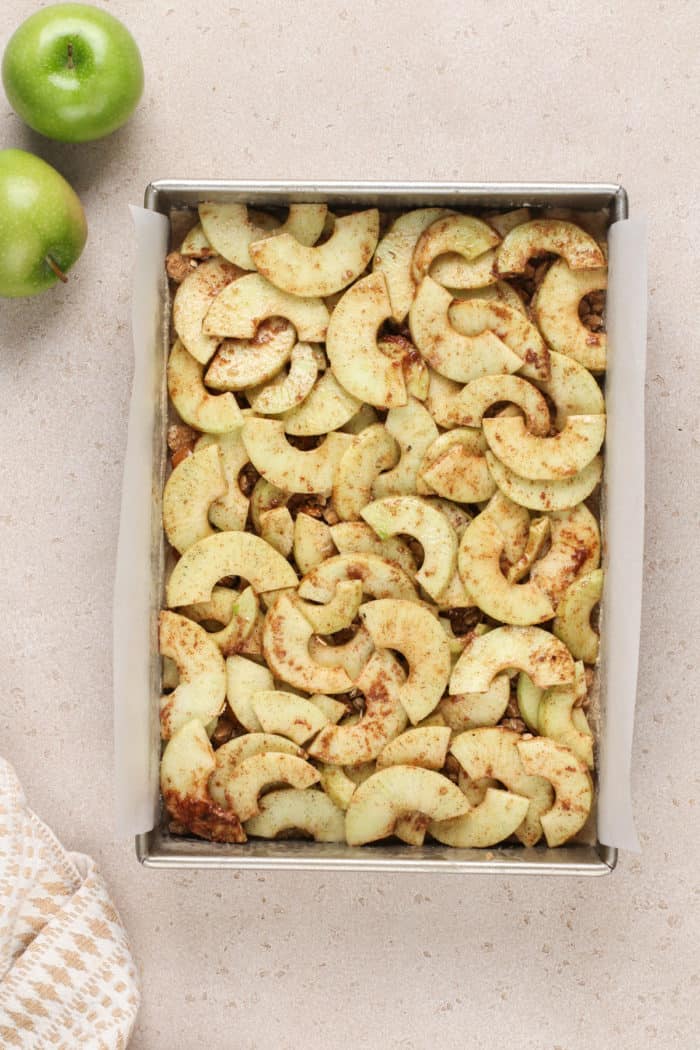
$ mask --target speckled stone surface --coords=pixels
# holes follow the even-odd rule
[[[25,130],[0,98],[0,146],[28,147],[59,167],[84,198],[90,226],[88,247],[68,286],[32,301],[0,302],[0,750],[15,764],[31,803],[67,846],[92,853],[98,859],[129,929],[143,976],[144,999],[132,1050],[191,1050],[202,1045],[241,1050],[316,1050],[351,1045],[358,1050],[517,1046],[519,1050],[588,1050],[592,1047],[688,1049],[697,1023],[697,767],[699,462],[696,179],[700,159],[697,51],[700,9],[690,2],[492,2],[221,3],[210,0],[122,0],[103,5],[129,22],[143,50],[148,86],[136,118],[109,140],[79,147],[53,145]],[[623,856],[613,876],[592,881],[323,874],[156,873],[139,869],[130,842],[116,840],[112,827],[111,598],[131,362],[128,328],[132,247],[127,203],[139,203],[149,179],[169,176],[356,178],[619,180],[628,187],[633,211],[649,218],[650,298],[646,579],[634,783],[642,856]],[[38,4],[9,0],[0,7],[0,43]]]

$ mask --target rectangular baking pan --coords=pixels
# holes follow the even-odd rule
[[[488,850],[444,848],[436,843],[421,848],[380,843],[355,849],[341,844],[320,844],[311,842],[252,840],[243,845],[219,844],[197,839],[171,835],[161,809],[161,820],[151,831],[136,836],[136,854],[142,865],[158,868],[311,869],[549,875],[594,876],[611,873],[617,863],[617,849],[601,844],[574,844],[559,848],[510,846]],[[628,217],[627,192],[617,184],[576,184],[380,183],[163,180],[150,183],[145,192],[145,208],[168,216],[173,209],[194,208],[202,201],[239,202],[265,207],[283,207],[289,203],[321,201],[338,208],[377,206],[381,209],[407,209],[426,206],[456,207],[467,210],[506,210],[528,206],[535,208],[569,208],[581,211],[606,211],[610,224]],[[163,592],[163,544],[161,524],[161,500],[166,458],[165,440],[167,404],[165,369],[168,351],[168,303],[164,301],[159,327],[163,341],[153,347],[157,401],[154,459],[157,469],[153,481],[151,519],[154,577],[152,619],[155,623]],[[151,670],[151,695],[142,697],[156,718],[159,698],[160,658],[154,645]],[[601,697],[604,735],[605,695]],[[605,536],[604,512],[601,527]]]

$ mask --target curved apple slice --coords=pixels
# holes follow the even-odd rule
[[[183,240],[179,248],[179,253],[184,256],[189,258],[206,259],[217,254],[206,237],[201,223],[197,223],[187,234]]]
[[[361,407],[361,401],[350,394],[339,384],[332,371],[328,370],[318,379],[303,402],[284,414],[285,433],[297,436],[315,436],[329,433],[348,423]]]
[[[399,698],[400,690],[405,681],[405,676],[395,657],[387,651],[377,651],[372,654],[357,680],[356,686],[365,696],[365,709],[359,720],[349,720],[339,725],[331,725],[324,727],[308,749],[312,757],[333,765],[357,766],[374,760],[385,745],[405,729],[408,719]]]
[[[496,725],[505,714],[510,698],[510,680],[507,673],[496,675],[485,692],[465,693],[443,697],[437,709],[452,730],[461,731],[482,726]]]
[[[516,372],[524,366],[521,358],[490,330],[483,330],[480,334],[467,336],[457,331],[450,322],[449,313],[453,300],[452,294],[429,277],[424,277],[419,287],[409,313],[409,323],[413,341],[432,368],[449,379],[464,383],[485,374]]]
[[[447,378],[429,367],[429,389],[425,404],[435,423],[444,428],[454,428],[460,424],[459,416],[452,413],[452,404],[463,388],[463,385]]]
[[[309,652],[309,642],[314,632],[312,627],[288,595],[283,594],[273,602],[266,615],[263,633],[263,651],[268,665],[277,677],[295,688],[310,692],[333,694],[347,692],[353,688],[353,682],[343,668],[336,665],[326,667],[314,661]]]
[[[531,572],[533,566],[541,556],[543,551],[550,540],[551,532],[551,524],[549,516],[532,519],[529,526],[529,534],[526,547],[523,553],[516,561],[512,563],[505,575],[509,583],[518,583]],[[547,594],[546,588],[541,588]]]
[[[501,237],[505,237],[509,232],[517,226],[529,221],[531,217],[531,213],[530,208],[517,208],[507,212],[488,214],[483,217],[497,232]]]
[[[324,635],[329,635],[349,627],[357,615],[362,599],[362,583],[358,580],[339,581],[333,596],[329,602],[324,604],[314,604],[305,601],[301,598],[296,598],[296,603],[298,607],[312,626],[314,633]]]
[[[220,452],[215,444],[195,452],[179,463],[166,482],[163,494],[163,525],[169,542],[180,553],[184,552],[189,546],[213,532],[208,517],[211,504],[226,491],[226,481],[224,477]]]
[[[602,392],[594,377],[581,365],[571,358],[550,350],[550,364],[551,374],[548,382],[538,382],[539,389],[552,399],[556,409],[555,426],[561,430],[569,416],[604,415],[605,405]]]
[[[258,798],[267,789],[284,784],[298,790],[303,790],[318,782],[320,778],[318,771],[307,762],[300,758],[279,752],[268,752],[247,757],[233,770],[225,790],[229,807],[243,822],[260,813]]]
[[[293,568],[275,549],[258,537],[246,532],[222,532],[206,538],[190,546],[174,567],[166,588],[167,603],[169,607],[189,605],[210,599],[215,584],[225,576],[244,576],[257,593],[295,587],[298,581]]]
[[[291,295],[276,287],[259,274],[253,273],[240,278],[221,292],[213,302],[204,320],[204,331],[210,334],[241,339],[253,339],[260,322],[273,317],[281,317],[293,324],[300,340],[311,342],[323,342],[326,338],[329,316],[327,308],[320,298],[302,298]]]
[[[546,690],[541,699],[538,710],[538,725],[540,734],[566,746],[590,769],[594,767],[593,750],[593,739],[585,715],[582,711],[585,727],[583,731],[576,726],[572,718],[573,712],[578,701],[585,697],[587,692],[583,662],[577,662],[574,682]]]
[[[451,401],[451,414],[459,419],[461,425],[472,428],[481,426],[484,414],[488,408],[499,402],[515,404],[522,410],[528,431],[540,437],[548,434],[551,426],[550,415],[546,401],[538,389],[531,383],[516,375],[481,376],[469,382]]]
[[[595,605],[601,600],[603,585],[603,569],[597,569],[577,578],[570,584],[559,603],[553,626],[554,634],[564,642],[576,659],[592,664],[597,660],[599,649],[599,637],[591,625],[591,614]]]
[[[207,724],[220,713],[224,705],[226,694],[226,678],[224,660],[218,648],[202,627],[183,616],[172,612],[162,611],[159,617],[159,642],[160,654],[174,661],[179,674],[179,684],[173,692],[162,696],[160,702],[161,736],[166,740],[182,726],[193,718],[198,718],[203,724]]]
[[[462,815],[471,808],[465,796],[450,780],[438,773],[415,766],[396,765],[376,772],[357,788],[348,807],[345,826],[347,842],[353,847],[384,838],[392,834],[399,819],[418,812],[434,820],[443,820]]]
[[[492,453],[487,451],[485,457],[491,474],[499,488],[510,500],[524,507],[538,511],[561,511],[572,507],[587,499],[600,482],[602,475],[602,456],[595,457],[579,474],[559,480],[536,481],[524,478],[514,473]]]
[[[418,728],[409,729],[385,745],[377,757],[377,769],[398,765],[416,766],[437,771],[441,770],[445,764],[452,730],[447,726],[423,726]]]
[[[306,752],[292,741],[279,735],[264,733],[248,733],[230,740],[217,749],[214,754],[216,766],[209,780],[209,793],[216,803],[222,807],[229,807],[225,791],[234,769],[243,761],[253,756],[270,752],[278,752],[302,758],[306,758]]]
[[[412,262],[414,250],[419,238],[425,229],[441,218],[455,213],[449,210],[437,208],[425,208],[411,211],[399,216],[377,246],[373,263],[373,271],[383,274],[389,294],[393,319],[400,323],[405,319],[415,295],[416,285],[412,272]]]
[[[294,558],[299,569],[302,573],[307,574],[324,561],[336,554],[336,549],[329,526],[325,522],[302,513],[298,513],[294,523],[294,537],[293,548]]]
[[[509,562],[516,563],[524,554],[528,546],[531,523],[530,517],[525,509],[510,500],[500,492],[496,492],[483,513],[487,513],[498,527],[504,538],[504,553]]]
[[[236,718],[246,730],[252,733],[261,732],[262,726],[253,707],[252,700],[259,692],[272,690],[274,685],[273,677],[269,669],[241,655],[233,655],[226,660],[226,694],[228,702]]]
[[[414,578],[433,599],[437,600],[445,590],[455,570],[457,555],[457,536],[446,516],[436,507],[414,496],[400,497],[390,497],[372,502],[362,510],[362,517],[375,531],[381,540],[399,533],[412,536],[422,545],[424,553],[423,565]]]
[[[474,288],[462,289],[448,286],[453,294],[455,300],[468,300],[472,299],[489,300],[495,300],[504,304],[529,319],[528,310],[518,292],[505,281],[496,279],[496,283]],[[430,276],[434,276],[432,272],[432,266]],[[434,266],[438,265],[437,261]]]
[[[418,596],[412,581],[403,570],[388,560],[373,554],[337,555],[324,561],[304,577],[299,584],[298,593],[301,598],[324,603],[331,600],[338,584],[343,580],[361,580],[364,594],[374,598],[394,598],[417,602]]]
[[[378,340],[378,347],[382,353],[401,363],[405,379],[407,393],[420,401],[424,401],[427,396],[429,388],[429,377],[427,365],[420,356],[416,347],[403,335],[386,335]]]
[[[193,270],[181,283],[175,295],[173,303],[173,325],[180,340],[189,353],[204,366],[215,353],[220,339],[203,331],[203,321],[214,300],[223,289],[244,274],[242,270],[223,259],[217,258],[203,263]]]
[[[400,450],[400,459],[395,467],[379,475],[372,486],[372,494],[376,497],[408,495],[415,492],[418,471],[423,458],[428,449],[439,436],[439,432],[429,412],[417,399],[411,397],[405,406],[390,409],[384,425],[386,430],[397,442]]]
[[[260,800],[260,814],[247,821],[245,827],[248,834],[268,839],[274,839],[283,832],[294,831],[304,832],[318,842],[343,842],[345,837],[345,814],[321,791],[310,789],[305,790],[286,789],[268,793]]]
[[[596,372],[605,372],[607,353],[607,336],[604,332],[596,333],[585,326],[579,317],[579,307],[582,299],[592,292],[607,289],[607,268],[588,270],[571,270],[564,259],[560,259],[550,267],[538,289],[533,302],[533,312],[544,338],[552,349],[562,354],[569,356],[586,368]]]
[[[261,514],[260,531],[260,537],[287,559],[292,553],[294,537],[294,522],[287,506],[274,508]]]
[[[593,460],[601,448],[605,434],[605,416],[569,416],[563,430],[552,437],[538,437],[528,432],[524,420],[519,417],[496,417],[483,420],[483,430],[492,451],[509,469],[520,476],[535,480],[556,480],[577,475]]]
[[[312,659],[323,667],[335,667],[343,669],[352,681],[355,682],[374,651],[374,644],[370,636],[364,627],[359,627],[354,635],[348,642],[341,644],[329,644],[315,635],[309,641],[309,652]]]
[[[244,466],[249,462],[248,455],[242,440],[240,430],[216,435],[203,434],[198,440],[195,446],[195,455],[204,449],[214,446],[219,448],[226,487],[224,493],[212,503],[209,509],[209,519],[214,526],[223,531],[243,530],[247,519],[249,500],[242,491],[239,484],[239,475]]]
[[[318,375],[318,364],[312,348],[308,343],[297,343],[291,351],[289,370],[286,375],[279,375],[262,387],[249,392],[248,399],[253,411],[265,415],[275,415],[287,412],[302,403],[311,391]]]
[[[448,312],[449,323],[463,336],[475,338],[487,331],[492,332],[521,359],[520,374],[534,380],[546,381],[550,375],[549,351],[536,327],[519,310],[494,300],[471,299],[454,302]]]
[[[303,245],[291,234],[283,233],[251,245],[250,254],[258,270],[274,285],[293,295],[305,297],[330,295],[346,287],[363,272],[372,257],[379,235],[379,211],[375,208],[335,218],[333,230],[328,240],[316,247]]]
[[[490,498],[497,489],[490,476],[483,453],[487,445],[480,430],[465,428],[457,428],[440,435],[427,450],[420,465],[417,480],[417,489],[435,493],[449,500],[466,503],[480,502]]]
[[[572,509],[550,515],[551,543],[548,553],[533,566],[530,577],[538,587],[547,594],[556,607],[572,581],[599,566],[601,551],[600,531],[596,519],[584,504],[580,504]]]
[[[529,775],[543,777],[551,783],[556,795],[554,805],[540,817],[548,846],[555,847],[565,843],[582,829],[590,813],[593,797],[592,782],[585,766],[570,749],[545,737],[519,741],[517,746],[523,766]]]
[[[341,767],[332,765],[320,764],[319,769],[321,786],[334,805],[345,812],[357,786],[353,780],[349,778]]]
[[[400,690],[399,699],[414,726],[433,711],[441,698],[447,684],[451,667],[449,644],[440,624],[431,611],[415,603],[394,599],[382,599],[366,603],[360,610],[360,617],[377,648],[395,649],[403,655],[409,664],[409,677]]]
[[[423,280],[434,260],[447,253],[455,253],[468,262],[472,262],[499,243],[500,238],[493,228],[478,218],[462,214],[452,214],[439,219],[424,230],[417,242],[412,258],[412,276],[417,281]]]
[[[375,273],[359,280],[346,292],[333,311],[328,327],[326,350],[332,369],[338,381],[351,395],[371,405],[386,408],[406,404],[407,399],[405,382],[401,363],[381,353],[377,345],[377,332],[382,323],[391,316],[391,307],[385,281],[381,273]]]
[[[529,799],[511,792],[488,787],[483,800],[468,814],[443,822],[432,822],[428,828],[429,834],[438,841],[446,845],[459,848],[482,848],[495,845],[515,833],[524,820],[530,805]]]
[[[379,417],[377,412],[371,405],[365,404],[361,404],[361,406],[355,414],[347,423],[342,426],[341,431],[355,435],[360,433],[369,426],[379,421]]]
[[[281,225],[269,215],[251,213],[245,204],[206,203],[199,206],[200,221],[209,241],[224,258],[229,259],[245,270],[255,270],[255,264],[250,253],[250,245],[267,237],[285,235],[294,237],[300,244],[312,245],[320,236],[326,222],[327,204],[298,204],[290,206],[287,220]]]
[[[417,568],[416,560],[411,550],[404,541],[391,537],[380,541],[372,528],[363,521],[352,522],[342,522],[330,527],[330,534],[339,554],[373,554],[389,562],[393,562],[413,580]]]
[[[601,249],[593,238],[578,225],[558,219],[540,219],[519,225],[507,234],[497,251],[496,268],[498,274],[505,276],[522,273],[527,265],[530,258],[547,253],[553,253],[564,258],[571,269],[593,269],[605,266],[605,258]]]
[[[528,729],[535,733],[539,733],[538,715],[539,711],[539,706],[544,690],[533,683],[531,679],[526,673],[521,671],[518,676],[517,687],[517,700],[520,716],[525,723]]]
[[[450,694],[473,692],[486,692],[497,674],[511,667],[526,671],[535,684],[544,688],[569,682],[574,679],[574,662],[566,646],[547,631],[536,627],[505,626],[497,628],[482,636],[476,637],[468,644],[453,670],[449,685]]]
[[[205,377],[207,386],[220,390],[238,391],[258,386],[273,379],[289,360],[295,344],[295,330],[291,324],[284,322],[262,326],[254,338],[225,340],[210,364]]]
[[[442,285],[456,291],[469,290],[477,290],[482,292],[490,286],[494,286],[498,279],[493,270],[496,254],[495,249],[490,249],[469,262],[457,253],[450,252],[440,256],[431,264],[428,273],[431,278]]]
[[[338,464],[333,489],[333,506],[340,518],[347,521],[359,518],[361,510],[371,499],[373,484],[381,472],[394,467],[399,460],[400,452],[397,442],[382,424],[378,423],[364,429],[354,440],[344,453]]]
[[[301,450],[291,445],[286,439],[283,421],[250,417],[245,420],[242,431],[242,437],[251,462],[265,479],[286,492],[297,493],[316,493],[329,494],[332,490],[335,471],[342,457],[354,440],[351,435],[333,432],[328,435],[322,444],[311,450]]]
[[[282,690],[259,690],[252,697],[251,704],[257,718],[265,733],[279,735],[290,738],[296,745],[302,745],[327,725],[329,721],[326,715],[310,700]]]
[[[225,658],[239,651],[253,630],[258,613],[258,600],[252,588],[248,587],[242,592],[222,587],[214,587],[211,600],[183,607],[182,612],[196,622],[215,621],[224,625],[220,630],[207,632],[209,637],[220,649]]]
[[[244,417],[232,393],[212,395],[204,385],[203,366],[187,352],[182,343],[178,339],[172,348],[167,365],[167,379],[168,391],[174,406],[184,422],[201,431],[219,434],[237,430],[242,426]]]

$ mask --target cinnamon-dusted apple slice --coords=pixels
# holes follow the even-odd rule
[[[221,623],[222,627],[217,631],[208,631],[208,636],[220,649],[224,658],[238,653],[253,630],[258,614],[258,600],[252,588],[247,586],[242,592],[222,587],[214,587],[210,600],[183,607],[182,612],[197,623],[211,621]]]
[[[339,809],[345,811],[357,787],[355,783],[344,771],[340,766],[331,765],[320,763],[319,768],[321,786],[326,794]]]
[[[252,704],[253,698],[261,691],[274,689],[273,677],[269,669],[242,655],[233,655],[226,660],[226,692],[228,703],[237,719],[245,729],[252,733],[260,732],[262,727]]]
[[[221,712],[225,701],[226,683],[224,660],[219,650],[202,627],[183,616],[172,612],[162,611],[159,618],[159,645],[161,654],[173,660],[179,673],[179,684],[173,692],[161,697],[160,706],[161,734],[164,739],[168,739],[187,722],[196,717],[206,725]]]
[[[297,516],[294,523],[294,539],[293,548],[294,558],[299,569],[302,573],[307,574],[324,561],[336,554],[336,549],[329,526],[325,522],[300,512]]]
[[[591,625],[591,615],[595,605],[601,600],[603,585],[603,569],[597,569],[575,579],[569,586],[559,603],[552,630],[567,646],[575,658],[593,664],[597,660],[599,649],[599,637]]]
[[[332,490],[335,471],[340,460],[354,440],[351,435],[331,432],[318,447],[308,451],[296,448],[287,441],[283,421],[250,417],[245,420],[242,431],[242,437],[251,462],[265,479],[287,492],[329,494]]]
[[[206,385],[217,390],[237,391],[255,387],[272,379],[278,375],[290,358],[296,339],[294,327],[290,323],[278,320],[263,322],[252,339],[237,339],[225,340],[210,364],[206,374]]]
[[[209,793],[218,806],[227,807],[226,788],[234,769],[243,761],[255,755],[277,752],[303,759],[307,753],[292,741],[280,735],[265,733],[248,733],[230,740],[217,749],[214,754],[216,766],[209,780]]]
[[[433,599],[437,600],[446,588],[455,570],[457,554],[457,535],[446,517],[437,507],[415,496],[389,497],[369,503],[362,511],[362,517],[375,531],[380,539],[399,534],[412,536],[422,545],[424,553],[423,563],[415,579]]]
[[[514,375],[491,375],[477,378],[468,383],[453,399],[451,405],[451,413],[458,418],[461,425],[472,428],[481,426],[484,413],[492,406],[501,402],[515,404],[524,414],[528,431],[536,435],[543,436],[549,432],[551,424],[549,409],[544,398],[536,386],[521,377]]]
[[[203,366],[191,356],[178,339],[172,348],[167,365],[167,384],[171,400],[182,419],[191,426],[201,431],[219,434],[240,429],[243,423],[243,415],[232,393],[212,395],[204,385]]]
[[[327,308],[319,297],[301,298],[278,289],[258,273],[246,275],[227,287],[214,300],[204,320],[204,332],[222,337],[253,339],[260,322],[273,317],[281,317],[291,322],[296,329],[298,339],[309,342],[322,342],[326,337],[329,316]]]
[[[329,724],[329,720],[319,707],[310,700],[282,690],[259,690],[251,697],[251,705],[262,727],[265,732],[285,736],[298,745],[303,745],[312,737]]]
[[[351,395],[371,405],[386,408],[403,405],[407,402],[406,386],[401,363],[381,353],[377,345],[377,335],[380,325],[391,316],[391,306],[384,278],[381,273],[374,273],[357,281],[344,295],[331,315],[326,342],[327,355],[336,378]]]
[[[496,283],[477,288],[465,289],[456,288],[449,286],[455,300],[479,299],[484,300],[495,300],[504,304],[524,316],[529,317],[528,309],[517,291],[505,281],[496,279]],[[437,266],[440,260],[433,265]]]
[[[415,492],[418,469],[427,450],[439,436],[439,432],[428,410],[417,399],[410,397],[408,403],[402,407],[390,409],[385,422],[385,430],[397,441],[400,451],[399,461],[394,468],[378,475],[372,487],[372,494],[377,497],[408,495]]]
[[[284,417],[285,433],[297,436],[313,436],[326,434],[347,424],[356,414],[361,406],[362,402],[350,394],[339,384],[332,371],[327,370],[316,382],[302,403],[285,413]]]
[[[415,766],[396,765],[376,772],[357,788],[348,807],[345,826],[347,843],[353,847],[391,836],[399,819],[418,812],[431,820],[444,820],[467,813],[471,807],[463,793],[447,778],[436,772]]]
[[[583,503],[569,510],[550,514],[551,543],[547,554],[532,566],[531,578],[541,590],[548,594],[554,605],[558,605],[570,584],[578,577],[598,567],[601,553],[601,543],[599,526],[594,516]]]
[[[485,221],[494,228],[499,235],[503,238],[512,230],[516,227],[523,224],[531,219],[531,210],[525,207],[511,210],[507,212],[494,213],[490,213],[483,216]]]
[[[286,789],[271,792],[260,799],[260,814],[247,821],[245,827],[248,834],[272,840],[286,831],[302,831],[318,842],[343,842],[345,837],[345,815],[324,792],[313,789],[302,790]]]
[[[568,747],[589,769],[593,769],[593,739],[584,712],[576,706],[587,694],[584,664],[577,661],[574,682],[550,688],[545,691],[541,698],[538,710],[538,726],[540,734]],[[579,710],[584,723],[585,729],[579,728],[573,721],[573,710]]]
[[[522,273],[530,258],[547,253],[557,254],[564,258],[571,269],[595,269],[605,266],[605,259],[601,249],[594,239],[579,226],[559,219],[538,219],[518,226],[508,233],[498,248],[496,260],[496,272],[504,276]]]
[[[524,508],[513,502],[500,492],[496,492],[489,502],[483,513],[487,513],[495,522],[504,538],[504,553],[508,561],[512,564],[516,563],[525,553],[528,544],[531,525],[530,516]]]
[[[521,741],[517,744],[520,759],[527,774],[544,778],[553,786],[556,796],[554,805],[540,817],[548,846],[555,847],[564,844],[581,830],[590,813],[593,799],[592,782],[585,766],[570,749],[545,737],[539,737]]]
[[[372,257],[379,236],[379,213],[376,208],[335,218],[333,230],[328,240],[316,247],[303,245],[288,232],[250,245],[250,254],[259,272],[277,287],[291,294],[303,297],[330,295],[346,287],[363,272]]]
[[[358,434],[369,426],[379,421],[379,417],[377,411],[370,405],[361,403],[360,407],[354,415],[341,427],[341,431],[352,434]]]
[[[527,576],[549,542],[551,534],[551,525],[550,518],[546,516],[530,520],[529,533],[526,547],[522,555],[513,563],[505,574],[507,579],[511,583],[518,583]],[[541,588],[546,592],[546,588]]]
[[[507,673],[496,674],[486,692],[473,692],[444,696],[437,709],[449,727],[455,731],[462,731],[475,727],[496,725],[505,714],[510,697],[510,680]]]
[[[169,607],[176,607],[210,599],[215,584],[225,576],[244,576],[257,593],[297,586],[297,578],[293,568],[275,549],[258,537],[246,532],[222,532],[199,541],[188,548],[175,566],[166,587],[167,603]]]
[[[225,492],[209,506],[209,519],[214,526],[221,530],[242,530],[245,526],[250,501],[240,488],[239,479],[240,472],[249,461],[247,452],[243,443],[239,429],[225,434],[203,434],[198,440],[195,447],[195,454],[213,445],[217,446],[220,452],[226,487]]]
[[[478,218],[462,214],[454,214],[438,219],[423,231],[415,247],[412,262],[412,274],[416,281],[422,280],[428,272],[433,261],[445,253],[456,253],[468,262],[472,262],[499,243],[500,238],[493,228]]]
[[[395,649],[403,655],[409,664],[409,677],[400,690],[399,699],[413,725],[434,711],[446,687],[451,667],[449,644],[441,625],[429,610],[422,606],[400,600],[384,599],[365,603],[360,610],[360,617],[377,648]]]
[[[420,401],[424,401],[427,396],[429,388],[429,376],[428,369],[417,348],[403,335],[394,334],[378,339],[378,347],[380,351],[389,357],[400,362],[404,373],[407,393]]]
[[[412,273],[412,260],[415,247],[423,231],[440,218],[456,213],[445,209],[435,208],[425,208],[414,210],[399,216],[377,246],[374,257],[373,270],[384,275],[391,302],[392,318],[399,323],[404,320],[413,301],[417,285]]]
[[[480,502],[491,497],[495,491],[496,487],[490,476],[484,456],[486,443],[480,430],[469,428],[455,428],[439,436],[429,447],[422,460],[417,477],[417,491],[422,492],[433,492],[449,500],[467,503]]]
[[[287,220],[281,225],[269,215],[251,211],[243,204],[206,203],[199,206],[200,222],[209,240],[220,254],[246,270],[255,270],[255,264],[250,253],[250,245],[270,236],[290,235],[302,244],[313,245],[320,236],[326,220],[327,208],[326,204],[298,204],[290,206]]]
[[[429,268],[429,276],[438,283],[453,290],[459,291],[466,290],[478,290],[482,292],[487,288],[495,285],[498,279],[493,269],[496,255],[495,249],[490,249],[472,260],[467,260],[458,254],[453,252],[447,253],[436,258]]]
[[[261,388],[249,392],[248,398],[251,406],[255,412],[265,415],[273,415],[285,413],[300,405],[311,392],[318,374],[318,364],[312,347],[306,343],[298,343],[292,348],[288,373],[284,375],[280,374]]]
[[[220,452],[216,444],[197,452],[181,461],[175,468],[166,483],[163,494],[163,525],[170,544],[181,554],[193,543],[213,533],[208,516],[211,504],[225,492],[226,486]]]
[[[510,500],[532,510],[541,511],[558,511],[570,508],[587,499],[600,482],[602,475],[602,457],[597,456],[576,475],[556,480],[534,480],[523,478],[512,471],[492,453],[487,451],[485,457],[491,474],[499,488]]]
[[[526,671],[535,684],[544,688],[569,682],[574,679],[574,662],[566,646],[548,632],[538,627],[503,626],[474,639],[468,644],[453,670],[449,685],[450,694],[470,692],[486,692],[496,675],[510,667]]]
[[[207,259],[217,254],[216,250],[212,247],[205,234],[201,223],[196,223],[186,235],[181,244],[179,250],[180,254],[188,258],[201,259]]]
[[[318,771],[307,762],[300,758],[279,752],[268,752],[247,757],[233,770],[225,790],[228,806],[242,821],[248,820],[260,812],[258,801],[260,795],[266,790],[284,784],[300,791],[318,782],[320,778]]]
[[[201,364],[206,364],[214,354],[220,341],[215,335],[207,334],[203,328],[203,321],[213,301],[224,288],[242,275],[244,271],[219,257],[205,262],[194,269],[181,283],[175,295],[173,303],[173,324],[179,338],[186,349]]]
[[[586,368],[600,373],[606,369],[607,345],[607,335],[603,332],[594,332],[584,325],[579,316],[579,307],[583,298],[595,291],[605,290],[607,286],[607,268],[588,270],[571,270],[565,260],[561,258],[550,267],[538,289],[533,302],[533,312],[544,338],[552,349],[574,359]]]
[[[463,816],[440,822],[431,822],[427,830],[431,836],[443,844],[459,848],[489,847],[498,844],[515,832],[522,823],[530,806],[529,799],[511,792],[488,787],[482,800],[468,813]]]
[[[309,653],[313,661],[324,667],[341,668],[354,683],[373,654],[375,648],[371,637],[364,627],[360,626],[350,640],[341,644],[330,644],[314,634],[311,638],[309,644]]]
[[[378,423],[364,429],[347,448],[337,466],[333,488],[333,506],[341,520],[349,521],[359,518],[361,510],[371,499],[373,484],[381,472],[394,467],[399,460],[400,452],[399,445],[382,423]]]
[[[374,554],[386,561],[393,562],[413,580],[417,566],[414,554],[405,542],[395,537],[379,538],[371,527],[362,521],[339,522],[330,527],[330,535],[339,554]]]
[[[602,392],[595,379],[588,370],[570,357],[550,351],[550,378],[545,382],[538,382],[539,389],[551,399],[556,409],[555,426],[561,431],[570,415],[604,415],[605,405]]]
[[[407,574],[394,563],[377,555],[360,553],[348,555],[339,555],[325,560],[303,578],[298,587],[298,593],[301,598],[324,603],[331,600],[338,584],[343,580],[359,580],[362,584],[364,594],[376,598],[394,598],[417,602],[418,596],[415,587]]]
[[[259,532],[261,528],[263,515],[269,511],[281,507],[286,507],[291,497],[291,493],[281,489],[261,477],[256,482],[250,497],[250,513],[254,529]]]
[[[437,771],[441,770],[445,764],[452,730],[447,726],[423,726],[407,730],[384,746],[377,758],[377,769],[398,765],[418,766]]]
[[[474,338],[486,331],[492,332],[521,359],[520,374],[534,380],[546,381],[550,374],[549,351],[537,329],[520,310],[494,300],[471,299],[454,302],[449,310],[448,317],[451,325],[464,336]]]
[[[328,603],[316,604],[305,601],[301,598],[296,598],[296,603],[298,607],[312,626],[314,633],[324,635],[333,634],[350,626],[357,615],[362,599],[362,583],[358,580],[339,581],[332,599]]]
[[[335,665],[326,667],[314,661],[309,652],[309,642],[313,634],[313,628],[288,595],[282,593],[268,609],[263,632],[263,651],[268,665],[279,679],[298,689],[310,692],[333,694],[347,692],[353,688],[353,682],[342,667]]]
[[[476,335],[463,335],[450,322],[449,313],[453,300],[452,294],[429,277],[425,277],[421,282],[410,310],[409,319],[412,338],[424,358],[433,369],[448,378],[464,384],[481,375],[516,372],[523,367],[523,360],[491,331],[487,329]]]
[[[287,507],[283,506],[271,509],[263,513],[260,520],[260,537],[286,558],[290,556],[292,552],[294,539],[294,521]]]
[[[535,733],[539,733],[539,725],[538,720],[539,706],[544,689],[534,684],[529,675],[522,671],[518,674],[517,687],[517,703],[520,716],[529,730]]]
[[[533,480],[557,480],[576,476],[593,460],[601,448],[605,434],[605,415],[590,416],[569,416],[563,430],[552,437],[540,437],[530,433],[521,417],[495,417],[482,420],[484,433],[493,453],[512,471],[518,475]]]

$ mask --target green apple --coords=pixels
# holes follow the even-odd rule
[[[137,105],[143,89],[143,67],[138,47],[126,27],[112,15],[97,8],[83,4],[65,3],[46,7],[28,18],[14,33],[5,49],[2,65],[2,79],[9,102],[20,117],[34,130],[50,138],[66,142],[79,142],[97,139],[109,134],[125,123]]]
[[[87,237],[87,226],[80,200],[70,186],[56,170],[38,157],[18,149],[0,150],[0,297],[15,297],[35,295],[59,281],[65,281],[65,273],[80,256]]]

